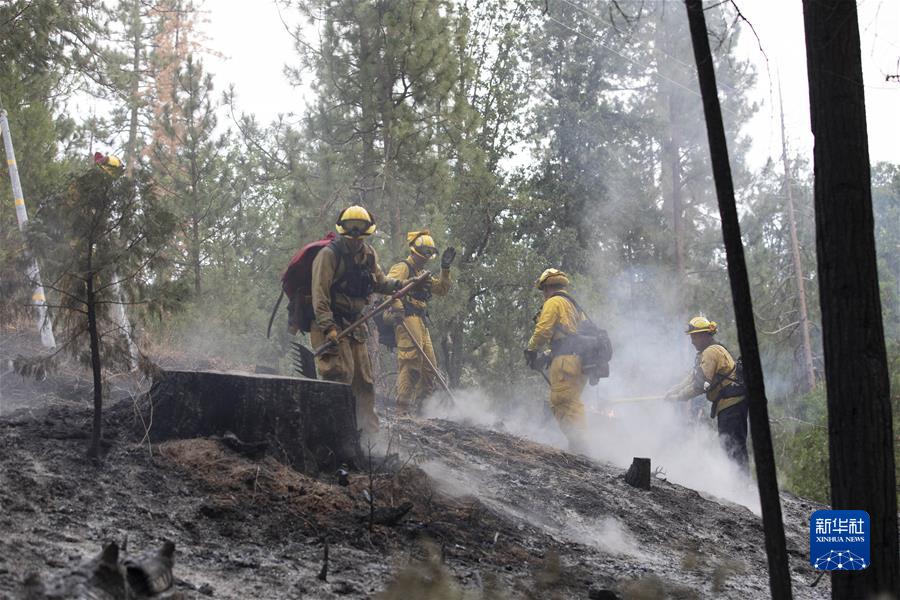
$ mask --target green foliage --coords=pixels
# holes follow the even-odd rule
[[[59,300],[51,304],[56,316],[57,342],[86,361],[90,358],[90,351],[82,342],[88,329],[89,312],[95,311],[101,340],[108,335],[108,344],[101,348],[106,365],[116,364],[129,355],[121,350],[122,337],[112,313],[113,306],[125,302],[136,308],[152,304],[154,283],[149,275],[160,263],[159,253],[174,229],[174,218],[160,204],[148,178],[110,177],[98,168],[91,167],[89,171],[71,178],[63,189],[43,203],[29,229],[29,242],[43,258],[45,288]]]
[[[810,393],[797,399],[797,406],[788,408],[783,407],[773,407],[773,443],[776,449],[777,467],[783,488],[796,494],[828,505],[830,496],[828,449],[827,410],[824,383]]]
[[[177,73],[171,96],[164,106],[162,117],[163,136],[159,136],[153,147],[155,178],[171,211],[176,215],[179,230],[169,246],[168,254],[175,266],[174,277],[186,276],[192,280],[195,293],[201,293],[204,268],[216,258],[210,250],[217,243],[228,243],[222,223],[232,206],[233,196],[224,192],[228,172],[225,167],[223,152],[228,141],[226,137],[216,135],[216,105],[212,98],[213,88],[212,77],[204,73],[202,64],[189,54]]]
[[[872,186],[879,279],[882,301],[882,314],[885,330],[885,336],[889,343],[900,344],[900,226],[900,165],[885,163],[876,163],[872,170]]]
[[[98,144],[123,147],[139,172],[137,198],[164,213],[165,251],[148,262],[126,289],[133,320],[146,329],[155,348],[201,355],[250,368],[257,362],[289,369],[283,307],[269,341],[264,334],[282,270],[297,247],[330,231],[339,208],[358,201],[371,208],[379,221],[374,243],[385,268],[406,255],[405,231],[429,226],[440,246],[457,246],[453,291],[430,304],[435,350],[453,385],[481,386],[497,399],[544,393],[520,357],[541,300],[532,283],[546,266],[564,267],[573,276],[576,294],[611,328],[640,314],[654,331],[674,328],[690,314],[701,312],[718,321],[734,347],[732,307],[684,9],[665,2],[649,3],[630,21],[611,2],[555,2],[548,15],[527,0],[365,2],[358,0],[284,0],[309,19],[318,36],[300,30],[291,77],[311,84],[313,95],[299,123],[283,118],[267,125],[239,112],[233,90],[221,102],[188,37],[193,6],[183,3],[176,32],[166,30],[173,13],[130,0],[103,14],[92,1],[13,0],[0,6],[0,53],[17,59],[0,63],[0,91],[10,116],[25,193],[35,225],[33,236],[53,303],[64,307],[80,280],[59,277],[82,268],[66,262],[84,254],[85,227],[72,198],[86,195],[99,202],[83,175],[66,188],[66,175],[87,151],[87,133]],[[751,175],[743,164],[748,142],[739,127],[757,108],[747,97],[756,74],[734,51],[740,33],[728,3],[710,8],[716,59],[768,389],[772,398],[793,398],[800,386],[798,311],[781,165],[770,164]],[[817,392],[784,405],[776,430],[785,482],[791,489],[820,499],[827,496],[824,398]],[[883,314],[891,358],[900,356],[900,264],[897,251],[900,178],[897,165],[873,165],[873,195]],[[810,166],[793,157],[791,170],[816,365],[821,376]],[[27,287],[6,289],[21,280],[22,239],[15,227],[12,204],[5,202],[2,211],[0,270],[4,301],[27,302]],[[64,115],[69,83],[76,82],[113,103],[113,110],[84,124]],[[237,131],[220,135],[221,107],[230,107]],[[900,368],[891,360],[895,420]],[[97,205],[98,212],[118,218],[120,208]],[[121,249],[128,222],[109,243]],[[108,192],[123,200],[122,178]],[[146,219],[143,205],[128,218]],[[122,265],[145,256],[139,248]]]

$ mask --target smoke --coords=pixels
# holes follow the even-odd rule
[[[759,504],[754,484],[727,456],[710,424],[696,419],[694,414],[688,414],[686,404],[675,405],[659,401],[633,404],[599,403],[587,390],[584,397],[588,415],[588,451],[591,458],[625,469],[630,465],[634,457],[650,457],[652,468],[662,470],[657,476],[686,487],[740,504],[759,514]],[[443,407],[433,400],[426,405],[425,417],[443,418],[509,433],[537,442],[565,449],[567,442],[552,416],[532,404],[524,403],[502,412],[493,410],[497,400],[472,389],[458,393],[455,407]],[[469,474],[442,472],[436,474],[450,493],[470,493],[479,487]],[[706,413],[702,418],[708,420]]]
[[[635,457],[650,458],[653,470],[661,469],[657,476],[715,497],[740,504],[759,514],[760,510],[755,484],[729,459],[719,441],[714,420],[709,418],[709,402],[702,398],[687,403],[652,400],[626,402],[631,398],[659,395],[688,376],[693,366],[695,352],[683,330],[684,315],[672,315],[673,302],[657,290],[650,298],[639,292],[651,274],[629,272],[611,282],[604,310],[586,308],[601,326],[608,328],[614,347],[614,356],[610,365],[611,375],[594,386],[586,387],[582,396],[587,411],[587,441],[590,458],[626,469]],[[426,406],[425,416],[445,418],[510,433],[538,442],[565,449],[568,444],[548,409],[549,390],[545,381],[534,373],[503,399],[474,388],[457,392],[457,401],[454,407],[441,406],[433,398]],[[582,305],[591,305],[579,296]]]
[[[523,506],[517,503],[511,503],[503,497],[502,489],[490,481],[476,468],[455,468],[437,460],[432,460],[419,465],[436,484],[437,489],[446,494],[457,497],[475,496],[485,505],[498,512],[503,513],[520,522],[526,522],[557,538],[594,547],[608,554],[633,557],[648,560],[650,556],[641,551],[633,535],[621,522],[610,516],[600,519],[588,518],[571,509],[565,509],[559,514],[534,507]]]

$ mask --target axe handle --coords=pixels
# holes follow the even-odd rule
[[[270,336],[272,325],[276,314],[282,300],[284,296],[284,290],[282,289],[277,301],[274,306],[268,322],[267,333],[266,337],[269,338]]]
[[[339,340],[345,337],[352,331],[375,316],[385,311],[396,300],[404,296],[425,279],[431,276],[431,272],[425,271],[416,277],[408,284],[401,288],[371,311],[359,318],[346,328],[337,334],[337,339]],[[318,357],[334,343],[330,341],[327,341],[314,350],[314,356]]]

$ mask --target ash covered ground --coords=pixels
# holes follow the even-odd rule
[[[36,384],[8,374],[3,377],[0,422],[0,597],[16,597],[27,574],[38,571],[48,577],[67,571],[97,552],[103,540],[128,540],[129,548],[152,548],[168,538],[176,543],[175,591],[187,598],[588,598],[608,589],[621,598],[768,598],[768,586],[761,520],[745,507],[658,479],[647,492],[626,485],[624,470],[493,429],[444,419],[418,420],[386,418],[381,443],[372,453],[372,468],[350,473],[345,486],[332,473],[313,480],[268,457],[252,461],[212,439],[180,440],[149,446],[134,436],[131,425],[134,397],[127,384],[113,385],[105,421],[108,452],[99,466],[84,458],[90,424],[90,389],[81,377],[56,375]],[[815,505],[785,494],[783,506],[796,598],[830,598],[827,578],[810,588],[816,574],[806,561],[807,519]],[[397,524],[369,524],[369,495],[374,495],[377,521],[390,521],[407,502],[413,505]],[[326,542],[330,559],[326,581],[320,579]]]

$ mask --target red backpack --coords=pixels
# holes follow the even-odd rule
[[[312,265],[315,258],[321,249],[330,244],[336,237],[335,232],[329,232],[324,238],[307,244],[297,251],[290,261],[282,277],[282,291],[270,317],[267,336],[270,334],[272,322],[282,299],[286,295],[288,299],[288,323],[289,329],[293,335],[298,331],[309,332],[314,318],[311,294],[312,280]]]

